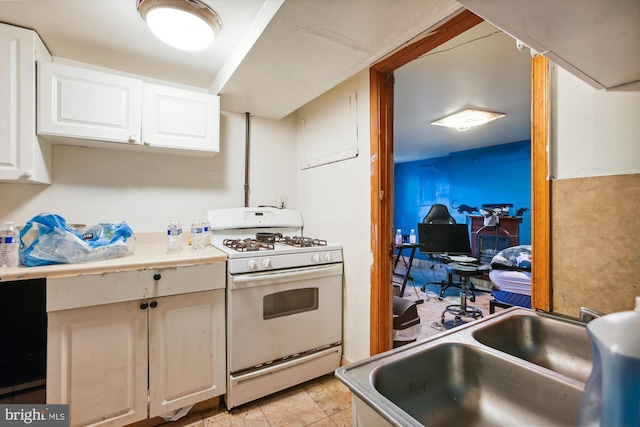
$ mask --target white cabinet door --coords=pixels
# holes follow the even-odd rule
[[[71,426],[121,426],[147,418],[147,309],[141,309],[139,300],[105,305],[50,312],[48,316],[47,387],[47,403],[52,404],[69,404]]]
[[[150,417],[161,415],[203,400],[224,394],[226,389],[225,310],[225,293],[224,289],[210,291],[198,292],[154,299],[149,299],[149,367]]]
[[[48,340],[47,345],[47,403],[70,404],[71,425],[121,426],[169,412],[226,393],[225,262],[179,267],[153,268],[119,272],[47,279]]]
[[[39,100],[38,109],[38,134],[62,138],[66,138],[65,143],[91,146],[90,141],[107,141],[127,144],[140,142],[141,116],[141,81],[137,79],[55,63],[38,63]]]
[[[0,181],[28,183],[51,183],[51,148],[48,142],[38,140],[36,133],[36,59],[51,61],[50,55],[36,33],[29,30],[0,23]]]
[[[219,135],[220,101],[218,96],[204,93],[157,85],[143,83],[143,143],[152,147],[161,147],[184,150],[190,150],[195,152],[215,154],[219,151]]]

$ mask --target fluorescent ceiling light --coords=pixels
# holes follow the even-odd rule
[[[203,49],[209,45],[221,30],[222,26],[219,16],[209,6],[199,0],[138,0],[137,7],[140,14],[154,34],[163,41],[173,47],[183,50],[194,51]]]
[[[449,127],[454,128],[458,131],[465,131],[487,123],[505,116],[507,114],[471,109],[465,109],[465,110],[444,117],[431,123],[433,125]]]

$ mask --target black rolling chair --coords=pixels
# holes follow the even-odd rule
[[[471,255],[471,249],[468,237],[468,229],[463,230],[452,230],[445,235],[440,235],[441,233],[433,233],[434,236],[439,235],[442,242],[432,242],[430,246],[438,248],[442,253],[449,252]],[[426,285],[431,284],[440,285],[440,298],[444,298],[445,291],[450,287],[457,287],[465,292],[469,292],[471,301],[475,303],[475,288],[472,282],[467,278],[479,275],[466,272],[458,273],[456,269],[447,268],[448,280],[439,282],[427,282],[421,289],[426,292]],[[456,224],[455,220],[449,213],[447,206],[440,204],[434,204],[423,219],[423,223],[428,224]],[[448,265],[451,261],[446,258],[442,258],[437,255],[429,254],[431,258],[435,257],[440,261]],[[453,282],[453,274],[460,276],[462,282]],[[461,225],[455,225],[455,227],[464,227]]]
[[[433,224],[456,224],[455,220],[450,214],[447,207],[441,204],[433,204],[428,213],[423,219],[422,223]]]
[[[433,204],[430,209],[423,219],[421,223],[430,224],[456,224],[456,222],[449,212],[447,206],[442,204]],[[443,296],[444,290],[448,287],[448,283],[444,281],[440,282],[427,282],[421,289],[424,293],[426,290],[426,285],[431,284],[441,285],[441,297]],[[429,255],[430,258],[434,258],[434,255]]]

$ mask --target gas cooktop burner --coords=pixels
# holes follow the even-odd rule
[[[292,247],[303,248],[310,247],[327,246],[327,240],[315,239],[307,237],[295,236],[283,236],[280,234],[269,235],[267,239],[266,237],[261,235],[257,238],[231,239],[223,239],[223,245],[239,252],[274,250],[275,248],[275,244],[287,245]]]
[[[296,247],[304,247],[323,246],[327,246],[327,241],[325,240],[315,239],[306,237],[296,236],[291,237],[287,236],[285,237],[281,237],[276,239],[277,242],[280,243]]]
[[[272,250],[275,248],[273,243],[263,242],[250,238],[244,239],[223,239],[223,245],[230,248],[240,252],[253,251],[268,250]]]

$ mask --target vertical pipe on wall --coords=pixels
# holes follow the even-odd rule
[[[245,139],[245,170],[244,193],[244,207],[249,207],[249,194],[250,190],[249,181],[250,152],[250,113],[246,111],[245,116],[246,120]]]

